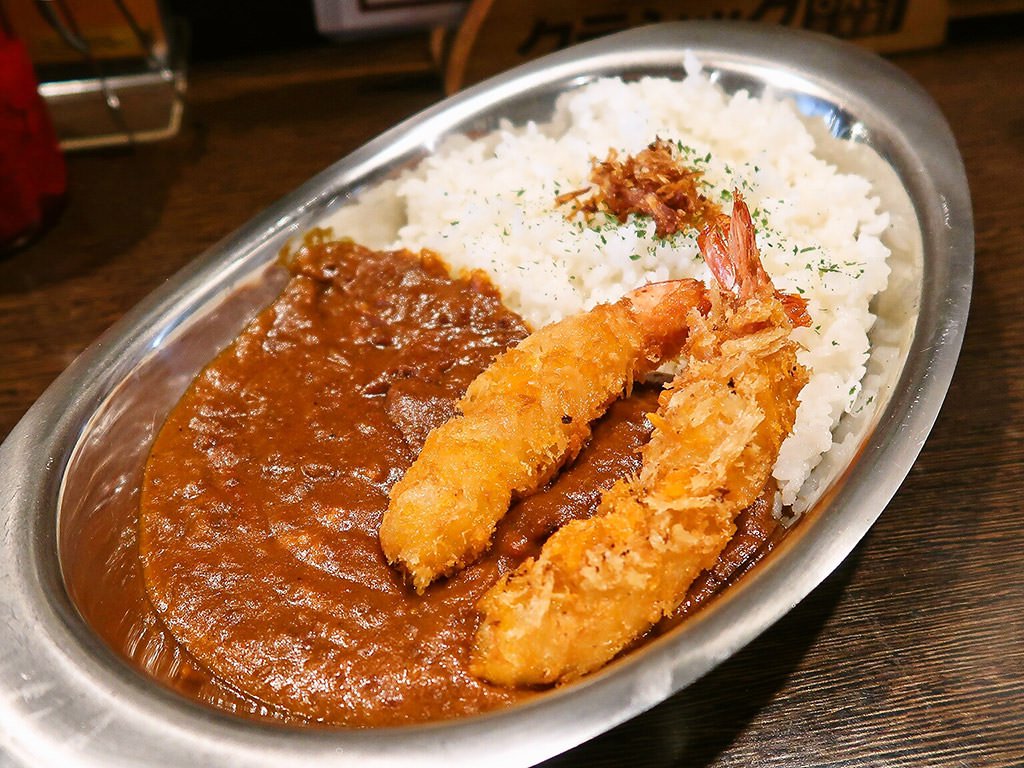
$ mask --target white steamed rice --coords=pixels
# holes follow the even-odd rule
[[[728,213],[730,190],[740,188],[753,214],[764,265],[778,289],[800,293],[808,302],[813,327],[795,330],[796,339],[807,349],[799,356],[812,375],[802,394],[794,432],[785,442],[775,469],[782,502],[800,512],[811,500],[800,494],[808,475],[832,444],[832,428],[857,403],[869,350],[868,332],[874,320],[868,302],[887,284],[889,251],[879,238],[890,224],[865,178],[843,173],[815,156],[815,142],[791,103],[767,97],[758,99],[741,92],[729,97],[696,71],[682,81],[651,77],[630,83],[615,79],[600,80],[561,96],[550,124],[506,125],[479,140],[457,137],[425,160],[416,169],[369,192],[329,221],[335,232],[377,248],[433,249],[455,270],[484,269],[500,289],[505,302],[536,328],[601,302],[617,300],[625,291],[647,282],[686,277],[710,280],[692,232],[658,240],[650,217],[632,217],[623,225],[600,216],[588,224],[569,220],[553,203],[557,194],[587,186],[593,156],[603,160],[610,148],[634,155],[657,137],[673,141],[704,176],[707,196],[720,200]]]

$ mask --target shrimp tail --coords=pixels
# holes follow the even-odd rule
[[[732,217],[722,215],[709,222],[698,234],[698,245],[718,284],[725,290],[734,291],[741,300],[772,292],[782,304],[793,327],[808,327],[811,323],[806,301],[803,297],[774,289],[771,280],[763,268],[758,251],[753,223],[749,210],[739,190],[734,188]]]
[[[705,317],[712,308],[707,289],[696,280],[675,280],[643,285],[626,294],[625,299],[633,311],[633,316],[644,331],[645,340],[648,345],[647,356],[652,362],[652,370],[664,361],[677,357],[685,343],[689,333],[689,327],[685,319],[691,311],[695,310]]]
[[[784,292],[776,289],[774,293],[776,299],[780,302],[791,324],[794,328],[799,327],[810,327],[812,322],[811,317],[807,308],[807,301],[801,296]]]
[[[729,252],[728,243],[728,236],[725,228],[728,224],[728,218],[723,215],[709,222],[700,231],[697,237],[698,247],[713,275],[721,288],[730,291],[734,290],[737,283],[735,266]]]

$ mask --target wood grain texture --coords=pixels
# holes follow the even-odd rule
[[[947,115],[962,150],[974,200],[977,237],[977,266],[971,317],[958,369],[942,412],[919,460],[879,522],[844,564],[792,612],[744,650],[697,683],[648,713],[557,759],[551,766],[781,766],[786,768],[908,766],[1024,766],[1024,553],[1020,533],[1024,486],[1024,190],[1024,80],[1024,39],[1006,38],[986,41],[961,40],[937,50],[894,57],[894,61],[922,83]],[[59,224],[29,249],[0,261],[0,436],[5,434],[57,374],[107,326],[187,261],[308,177],[393,123],[441,97],[443,88],[433,78],[351,81],[283,76],[274,64],[257,60],[195,71],[185,129],[173,142],[69,158],[71,198]],[[246,71],[242,86],[231,73]]]

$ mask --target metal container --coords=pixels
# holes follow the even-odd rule
[[[33,406],[0,449],[0,766],[187,765],[191,768],[235,766],[440,765],[527,765],[563,751],[655,705],[731,655],[800,601],[844,559],[883,509],[909,471],[938,412],[954,369],[967,318],[973,265],[972,215],[963,167],[948,126],[928,96],[898,69],[871,54],[827,38],[773,27],[714,23],[681,23],[642,28],[560,52],[471,88],[415,116],[338,162],[217,245],[152,294],[81,355]],[[280,247],[374,183],[427,155],[442,137],[455,132],[475,134],[495,127],[499,119],[547,119],[557,95],[599,75],[683,74],[683,51],[692,51],[725,89],[792,97],[815,130],[853,141],[835,149],[837,162],[870,177],[894,217],[891,235],[893,278],[873,306],[878,315],[869,370],[879,388],[871,407],[839,424],[855,455],[835,454],[814,472],[820,498],[797,529],[766,560],[695,617],[597,674],[509,710],[447,723],[373,730],[299,729],[244,720],[188,702],[134,670],[101,641],[83,618],[102,608],[106,596],[138,576],[117,549],[132,538],[123,521],[134,519],[142,466],[155,433],[192,378],[283,287],[284,275],[272,265]]]

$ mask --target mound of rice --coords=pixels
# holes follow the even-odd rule
[[[536,328],[602,302],[617,300],[625,291],[647,282],[686,277],[711,280],[691,231],[658,240],[651,218],[631,216],[625,224],[600,216],[589,222],[568,219],[553,201],[561,193],[587,186],[593,156],[603,160],[610,148],[634,155],[659,136],[674,143],[691,165],[704,172],[705,192],[730,212],[731,189],[741,189],[755,221],[764,265],[777,287],[805,297],[814,325],[794,332],[805,349],[800,358],[813,375],[803,391],[794,432],[784,445],[775,469],[782,502],[799,512],[810,502],[800,493],[809,473],[832,444],[832,428],[857,402],[869,349],[870,299],[887,284],[889,251],[879,238],[890,223],[864,178],[843,173],[815,156],[815,142],[790,102],[739,94],[728,96],[697,72],[682,80],[650,78],[628,83],[615,79],[599,80],[561,96],[551,123],[503,127],[479,140],[453,139],[414,170],[369,192],[329,222],[336,232],[378,248],[434,249],[454,270],[484,269],[502,292],[504,301]]]

